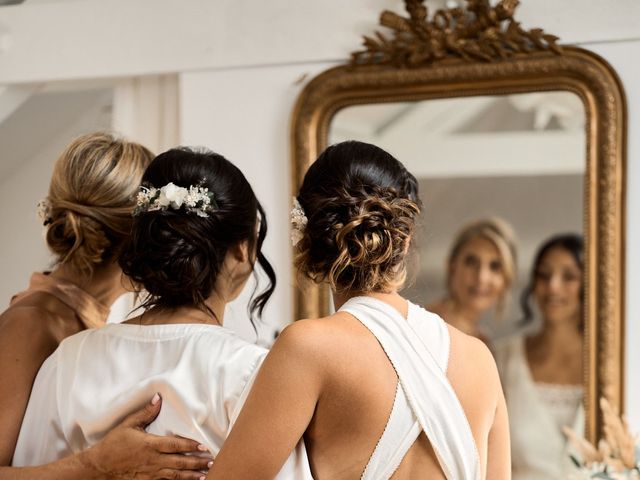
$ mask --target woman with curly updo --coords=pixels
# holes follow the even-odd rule
[[[130,235],[120,251],[119,265],[132,282],[145,292],[142,314],[121,324],[111,324],[97,330],[89,330],[66,339],[44,365],[36,380],[16,449],[20,459],[32,461],[49,461],[96,444],[124,414],[157,392],[163,397],[163,410],[147,430],[160,435],[175,434],[195,439],[215,454],[221,446],[243,402],[252,380],[266,353],[265,349],[245,341],[223,327],[226,304],[238,296],[258,263],[270,282],[265,289],[253,297],[250,314],[260,316],[275,287],[275,273],[261,251],[267,230],[266,216],[251,187],[240,170],[223,157],[210,151],[175,148],[153,159],[143,176]],[[300,456],[292,456],[289,464],[283,468],[282,478],[307,478],[308,464],[302,448]],[[41,425],[50,426],[44,433]]]
[[[202,459],[173,454],[196,451],[199,443],[176,437],[162,438],[144,434],[143,429],[158,413],[161,403],[158,396],[142,411],[129,417],[89,451],[79,444],[65,459],[46,465],[41,464],[53,459],[40,459],[34,444],[23,444],[14,452],[33,383],[39,368],[65,338],[84,330],[105,325],[110,306],[125,290],[122,285],[122,271],[115,260],[130,229],[134,196],[145,168],[153,156],[144,146],[103,133],[92,133],[77,138],[65,149],[55,164],[47,198],[41,205],[42,220],[46,228],[46,243],[56,259],[52,272],[33,273],[27,290],[13,297],[10,307],[0,316],[0,367],[2,371],[2,386],[0,393],[0,479],[59,479],[122,478],[159,479],[169,474],[185,479],[198,478],[198,471],[207,465]],[[42,423],[37,426],[37,437],[54,433],[50,424]],[[46,397],[47,406],[55,404],[55,397]],[[42,465],[35,467],[8,467],[12,465]],[[126,412],[108,428],[116,427]],[[144,404],[142,399],[132,410]]]
[[[265,361],[232,432],[209,472],[209,479],[249,478],[254,479],[272,478],[300,438],[304,438],[314,479],[403,479],[416,478],[469,480],[510,478],[508,420],[494,358],[482,342],[447,325],[441,318],[411,303],[398,294],[405,279],[407,254],[421,207],[416,179],[393,156],[373,145],[352,141],[331,146],[309,167],[295,202],[296,263],[300,272],[317,282],[326,282],[331,288],[337,312],[325,318],[301,320],[284,329]]]

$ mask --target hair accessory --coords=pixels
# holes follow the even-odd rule
[[[304,210],[296,197],[293,197],[293,207],[291,211],[291,237],[292,245],[296,246],[303,237],[305,228],[306,228],[308,221]]]
[[[218,208],[214,198],[214,193],[209,191],[207,187],[198,186],[180,187],[171,182],[161,188],[141,186],[136,198],[137,205],[133,212],[133,216],[137,216],[145,212],[162,211],[170,209],[175,210],[179,210],[183,207],[186,212],[194,213],[201,217],[209,217],[209,213],[215,212]]]
[[[44,226],[46,226],[52,222],[51,211],[51,207],[47,197],[43,198],[37,205],[37,209],[36,209],[38,217]]]

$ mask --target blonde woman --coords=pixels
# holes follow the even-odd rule
[[[492,311],[499,317],[503,314],[507,298],[516,274],[516,250],[513,232],[510,226],[499,218],[490,218],[475,221],[466,225],[457,233],[450,250],[447,261],[446,284],[446,296],[426,307],[430,310],[438,314],[449,324],[466,333],[488,342],[487,338],[480,328],[479,321],[485,313]]]
[[[0,367],[2,371],[2,387],[0,391],[0,461],[0,479],[21,479],[130,478],[134,474],[140,479],[172,478],[191,479],[200,477],[199,469],[206,468],[207,460],[173,454],[197,449],[198,443],[178,438],[157,438],[143,433],[143,428],[159,413],[160,398],[155,396],[145,410],[129,418],[93,449],[44,466],[27,468],[9,468],[34,379],[40,367],[64,339],[83,330],[104,325],[112,303],[124,292],[121,268],[115,262],[122,243],[129,234],[134,198],[144,170],[153,155],[143,146],[103,133],[93,133],[74,140],[65,150],[56,162],[47,198],[41,207],[47,243],[56,260],[52,272],[33,273],[28,289],[14,296],[9,307],[0,317]]]
[[[325,318],[300,320],[284,330],[265,360],[236,423],[210,471],[208,479],[270,479],[277,472],[300,438],[304,438],[314,479],[397,479],[500,480],[510,478],[509,440],[507,414],[495,364],[485,344],[445,324],[441,318],[407,301],[399,293],[405,277],[405,261],[420,209],[417,181],[393,156],[373,145],[352,141],[331,146],[309,167],[298,195],[294,219],[297,227],[296,263],[300,272],[315,280],[329,283],[338,312]]]

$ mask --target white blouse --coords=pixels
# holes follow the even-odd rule
[[[160,435],[176,434],[190,438],[208,446],[212,454],[217,454],[239,413],[267,350],[247,342],[223,327],[198,324],[174,324],[143,326],[128,324],[111,324],[102,328],[87,330],[64,340],[56,351],[46,360],[36,378],[22,425],[13,459],[13,466],[36,465],[55,460],[87,448],[96,443],[127,415],[145,404],[158,392],[163,400],[161,411],[156,420],[147,428],[148,432]],[[278,478],[312,478],[302,441],[282,469]]]
[[[500,373],[509,416],[512,456],[513,480],[565,480],[575,469],[570,459],[571,449],[561,429],[564,426],[569,426],[580,435],[584,432],[583,388],[578,386],[552,385],[534,382],[526,359],[523,337],[505,340],[495,348],[495,356]]]

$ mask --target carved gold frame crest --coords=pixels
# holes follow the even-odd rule
[[[626,112],[624,91],[614,71],[602,58],[584,49],[557,45],[557,38],[537,28],[526,32],[512,16],[518,0],[504,0],[493,8],[484,0],[468,0],[466,8],[439,10],[430,18],[421,0],[405,0],[408,19],[387,11],[381,15],[381,24],[392,29],[392,37],[379,33],[372,37],[365,37],[365,50],[353,54],[350,63],[326,71],[311,80],[299,96],[292,119],[293,192],[297,190],[308,167],[327,145],[328,129],[332,118],[340,109],[357,104],[416,101],[440,98],[547,91],[568,91],[579,95],[585,107],[587,149],[584,191],[584,229],[586,242],[584,303],[585,307],[585,384],[586,438],[593,442],[602,436],[602,415],[598,408],[598,398],[605,397],[615,407],[623,411],[624,260],[625,244],[625,154]],[[294,311],[297,318],[319,317],[329,313],[329,296],[325,286],[305,285],[294,290]]]

